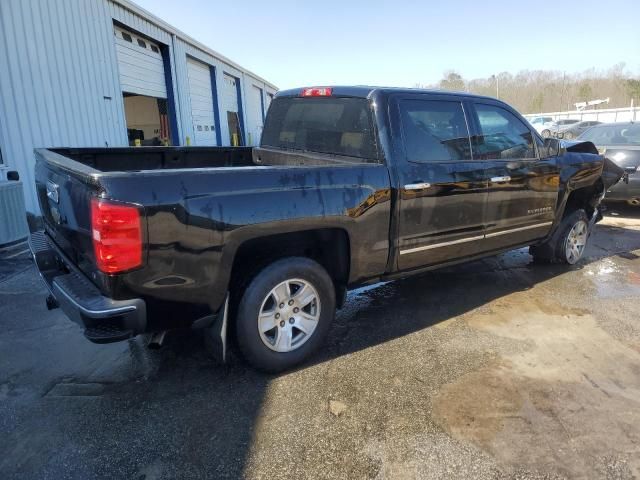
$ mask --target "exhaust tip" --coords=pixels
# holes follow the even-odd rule
[[[51,311],[52,310],[59,308],[59,304],[57,300],[52,295],[48,295],[45,301],[46,303],[47,310]]]
[[[161,348],[164,342],[167,331],[165,329],[164,331],[158,332],[153,333],[150,339],[148,344],[148,348],[151,349],[156,350]]]

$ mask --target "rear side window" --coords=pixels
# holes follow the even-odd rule
[[[497,106],[485,104],[475,104],[480,127],[482,134],[476,137],[474,143],[474,156],[478,159],[486,160],[497,159],[520,159],[535,158],[535,151],[533,137],[528,127],[519,119],[509,111]]]
[[[421,162],[460,161],[471,160],[471,151],[469,134],[461,102],[449,101],[411,100],[401,100],[400,105],[400,110],[407,160],[411,162]]]
[[[355,157],[365,159],[376,159],[376,153],[373,126],[368,100],[359,98],[324,97],[312,98],[301,98],[284,97],[274,99],[270,106],[261,140],[261,146]]]

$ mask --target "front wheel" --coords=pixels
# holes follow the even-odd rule
[[[250,283],[239,302],[235,322],[238,345],[243,356],[251,365],[263,371],[276,372],[288,369],[301,362],[320,346],[326,335],[335,314],[335,289],[331,278],[323,267],[311,259],[299,257],[291,257],[276,261],[262,270]]]
[[[576,263],[582,258],[586,245],[589,234],[589,223],[586,214],[582,209],[573,214],[574,220],[566,226],[566,231],[561,234],[560,241],[558,247],[558,258],[563,262],[572,265]]]
[[[549,241],[543,244],[530,247],[530,252],[536,262],[550,262],[563,263],[572,265],[577,263],[583,256],[590,233],[589,228],[589,219],[584,209],[578,209],[565,216],[557,231]]]
[[[575,135],[574,134],[570,132],[566,132],[563,138],[567,140],[571,140],[574,139]]]
[[[551,135],[551,133],[549,129],[546,129],[542,131],[541,134],[543,138],[549,138]]]

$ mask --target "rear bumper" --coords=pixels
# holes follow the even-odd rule
[[[35,263],[46,286],[64,313],[72,320],[85,328],[85,336],[94,343],[109,343],[127,339],[145,331],[147,322],[146,313],[146,305],[143,299],[114,300],[104,296],[68,259],[55,245],[44,232],[35,232],[30,237],[30,246]]]

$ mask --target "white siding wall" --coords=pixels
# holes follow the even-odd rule
[[[38,212],[33,176],[34,160],[33,149],[38,147],[67,146],[89,147],[94,146],[127,146],[125,121],[113,43],[113,25],[107,11],[107,3],[103,0],[59,0],[55,2],[44,0],[1,0],[0,6],[0,129],[5,167],[18,171],[24,183],[26,209],[32,212]]]
[[[126,123],[114,40],[114,22],[144,35],[160,44],[168,46],[175,111],[178,131],[172,132],[181,145],[187,136],[193,137],[193,124],[188,89],[187,54],[215,68],[219,104],[225,72],[240,79],[246,135],[252,115],[248,109],[247,93],[254,84],[271,93],[276,92],[274,87],[242,70],[230,60],[210,50],[126,0],[0,0],[0,145],[4,162],[0,167],[0,179],[7,170],[18,170],[24,183],[27,210],[39,214],[33,179],[34,148],[58,146],[94,147],[127,145]],[[221,139],[224,145],[230,144],[225,110],[219,105]]]

